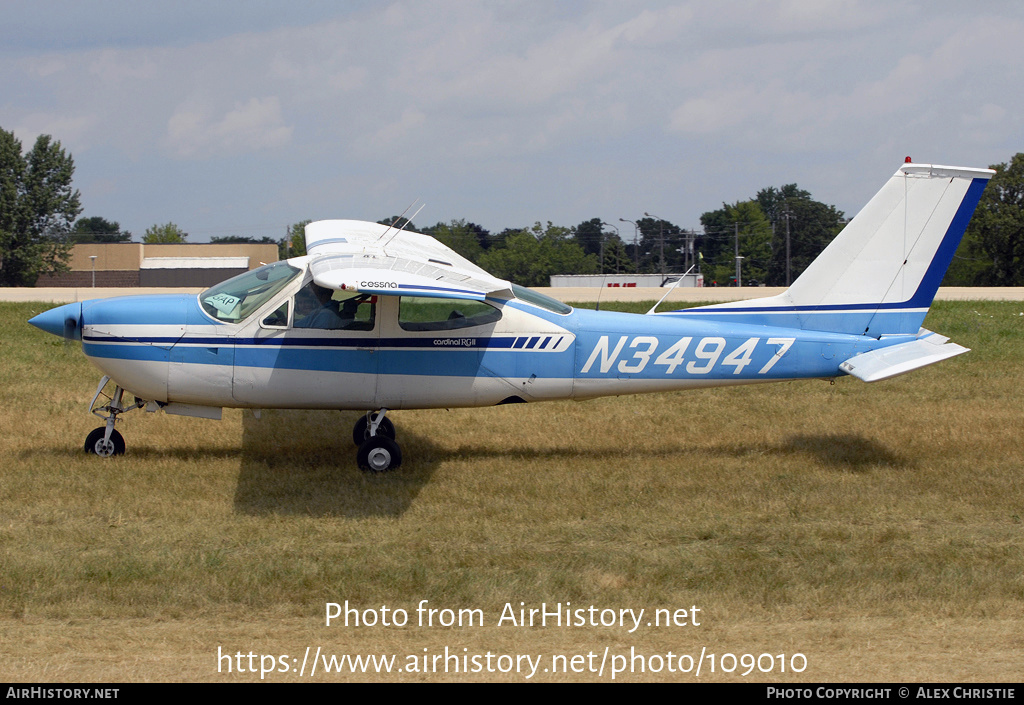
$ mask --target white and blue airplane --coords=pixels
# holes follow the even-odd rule
[[[124,453],[126,442],[114,426],[121,414],[136,409],[219,419],[223,407],[367,410],[353,430],[359,467],[379,473],[399,466],[402,458],[388,410],[465,407],[617,395],[848,375],[870,382],[902,374],[968,351],[920,327],[988,180],[992,170],[906,163],[784,293],[772,297],[646,315],[580,310],[493,276],[428,236],[352,219],[320,221],[306,226],[307,255],[266,265],[228,280],[197,295],[139,295],[67,304],[37,315],[29,323],[51,333],[82,341],[83,352],[103,374],[90,407],[106,423],[88,435],[84,449],[104,457]],[[103,391],[111,379],[116,386],[109,397]]]

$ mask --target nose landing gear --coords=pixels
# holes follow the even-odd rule
[[[133,405],[124,406],[123,401],[124,390],[117,385],[112,396],[103,394],[103,390],[110,378],[105,375],[101,380],[90,405],[91,412],[105,421],[105,425],[95,429],[88,435],[84,445],[84,451],[103,457],[108,457],[125,453],[126,446],[123,436],[114,428],[118,415],[127,411],[143,407],[146,402],[136,399]],[[102,394],[108,401],[97,407],[97,401]]]
[[[357,454],[357,465],[365,472],[381,473],[400,467],[402,460],[401,449],[395,441],[395,428],[393,423],[385,417],[387,409],[382,409],[377,412],[369,412],[357,421],[353,430],[353,440],[359,448]]]

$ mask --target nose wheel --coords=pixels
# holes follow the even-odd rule
[[[93,453],[101,457],[109,457],[124,454],[126,446],[123,436],[116,430],[112,430],[109,438],[106,438],[106,427],[100,427],[95,429],[88,435],[84,445],[84,450],[89,453]]]
[[[387,409],[382,409],[377,412],[368,413],[357,421],[353,430],[353,439],[358,447],[357,456],[357,464],[361,470],[374,473],[382,473],[400,467],[402,460],[401,449],[395,441],[395,428],[393,423],[385,417]]]

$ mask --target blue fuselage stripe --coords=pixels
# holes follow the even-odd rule
[[[238,339],[206,335],[141,337],[130,340],[90,333],[84,338],[83,348],[88,356],[189,364],[393,375],[601,380],[758,380],[839,375],[838,365],[855,354],[909,340],[914,336],[892,336],[879,340],[864,336],[665,316],[647,316],[578,310],[561,321],[576,338],[561,351],[550,341],[562,344],[564,336],[539,335],[525,336],[499,335],[494,336],[379,338],[368,335],[356,337],[312,335]],[[784,345],[786,354],[774,360]]]

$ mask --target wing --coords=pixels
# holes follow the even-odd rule
[[[371,222],[348,220],[326,220],[310,223],[305,229],[307,252],[310,256],[310,269],[317,284],[332,289],[384,295],[408,295],[430,297],[476,299],[513,297],[510,283],[492,276],[432,237]]]

